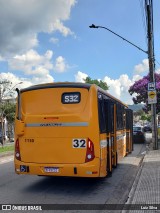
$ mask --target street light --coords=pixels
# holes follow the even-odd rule
[[[123,37],[114,32],[106,27],[101,26],[97,26],[93,24],[88,27],[93,28],[102,28],[107,30],[113,34],[117,36],[123,40],[127,42],[138,49],[147,54],[148,54],[148,51],[146,51],[136,45]]]

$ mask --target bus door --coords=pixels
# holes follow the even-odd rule
[[[113,156],[115,144],[114,143],[115,139],[114,141],[114,133],[113,135],[114,131],[114,105],[113,101],[109,100],[111,99],[106,99],[104,100],[105,110],[106,125],[107,139],[107,168],[109,168],[109,171],[113,170],[112,169],[113,164],[114,160]]]

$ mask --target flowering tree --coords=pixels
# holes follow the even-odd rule
[[[130,95],[131,95],[135,94],[136,96],[132,99],[135,105],[136,104],[141,103],[145,103],[145,105],[143,109],[146,112],[150,111],[150,104],[148,104],[148,83],[150,82],[150,78],[149,74],[146,76],[145,76],[141,79],[137,81],[130,87],[128,91],[129,91]],[[156,104],[157,113],[159,113],[160,111],[160,74],[156,73],[155,74],[156,87],[157,93],[157,106]]]

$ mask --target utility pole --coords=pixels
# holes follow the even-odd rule
[[[155,88],[154,91],[156,95],[156,90],[155,73],[155,65],[154,50],[153,33],[153,9],[152,0],[145,0],[146,9],[147,25],[148,45],[148,51],[149,69],[150,83],[155,85]],[[152,137],[153,149],[157,150],[158,148],[158,142],[157,127],[156,110],[156,103],[151,103],[151,107],[152,125]]]

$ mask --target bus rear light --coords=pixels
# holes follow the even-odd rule
[[[17,139],[15,145],[15,157],[17,160],[21,160],[20,151],[19,143],[19,139]]]
[[[87,144],[86,157],[85,162],[88,162],[94,159],[95,157],[94,149],[94,145],[92,141],[88,138]]]
[[[88,147],[90,150],[91,146],[91,143],[89,139],[88,143]]]

